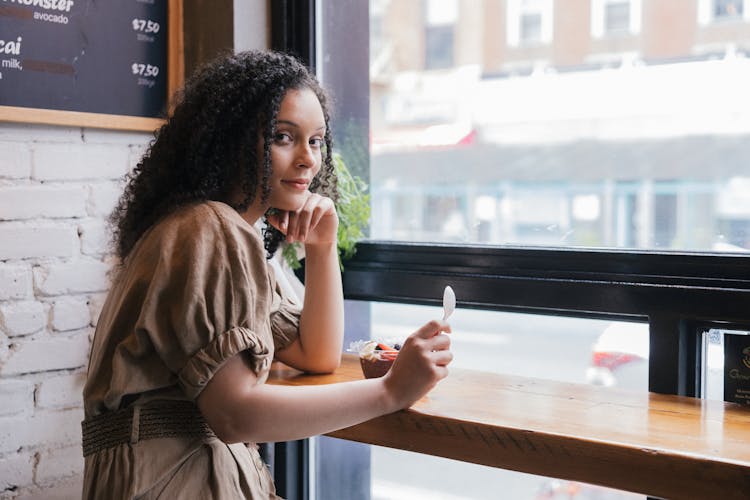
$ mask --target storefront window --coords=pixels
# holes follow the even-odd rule
[[[746,222],[750,221],[750,189],[737,189],[750,183],[745,165],[750,158],[750,106],[732,96],[742,95],[750,79],[750,24],[714,37],[710,44],[701,42],[704,37],[689,8],[670,13],[686,18],[667,25],[658,22],[662,13],[658,2],[588,2],[559,13],[544,8],[546,2],[460,4],[452,28],[455,34],[453,65],[437,72],[416,56],[424,40],[408,29],[424,1],[380,2],[378,14],[389,57],[378,51],[370,54],[371,66],[371,180],[373,207],[373,238],[431,241],[738,252],[750,251]],[[541,24],[532,30],[532,20],[559,14],[569,23],[585,26],[597,6],[604,31],[631,27],[631,15],[637,15],[644,28],[622,47],[594,40],[582,45],[579,31],[554,31],[550,45],[529,51],[498,39],[496,33],[510,15],[538,38]],[[676,30],[692,21],[697,37],[683,38]],[[425,221],[415,213],[428,213],[441,221]],[[477,212],[478,204],[496,209]],[[452,205],[450,212],[433,208]],[[617,188],[630,186],[627,195]]]
[[[334,136],[348,166],[369,183],[372,213],[369,237],[376,240],[519,247],[613,249],[631,252],[750,252],[750,106],[739,99],[750,80],[750,25],[740,19],[731,31],[716,31],[714,4],[693,0],[668,26],[658,21],[668,14],[662,2],[648,0],[579,2],[564,11],[554,1],[452,2],[442,10],[423,0],[370,0],[368,14],[346,2],[334,9],[320,2],[317,70],[337,99]],[[640,391],[648,391],[649,329],[645,313],[630,321],[464,310],[453,317],[455,366]],[[317,498],[385,498],[434,498],[437,490],[449,498],[497,498],[496,483],[513,498],[631,498],[632,494],[562,481],[447,461],[320,437],[316,441]],[[370,337],[404,335],[437,312],[426,306],[348,301],[347,341]],[[455,489],[434,479],[436,468],[455,471],[440,476],[473,477],[478,487]],[[356,463],[357,476],[340,489],[342,478],[333,473],[336,457]],[[370,29],[369,58],[363,58],[354,35]]]

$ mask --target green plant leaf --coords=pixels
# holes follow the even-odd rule
[[[365,237],[365,231],[370,221],[370,197],[367,192],[368,186],[361,178],[352,175],[340,154],[334,152],[333,156],[334,170],[337,177],[338,199],[335,204],[339,220],[339,224],[337,236],[337,243],[339,254],[339,264],[343,272],[342,259],[351,258],[356,252],[356,243]],[[282,250],[282,256],[292,269],[297,269],[301,266],[298,256],[299,243],[288,244],[284,243]]]

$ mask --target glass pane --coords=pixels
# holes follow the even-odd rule
[[[728,19],[741,18],[743,13],[743,0],[714,0],[714,16],[718,19]]]
[[[506,313],[458,308],[451,317],[454,360],[452,367],[578,383],[585,383],[645,392],[648,387],[648,326],[641,323],[578,319],[562,317]],[[508,492],[501,497],[521,500],[558,499],[624,500],[643,496],[581,483],[531,475],[325,437],[318,437],[313,447],[312,468],[314,498],[389,499],[496,499],[499,491]],[[369,338],[395,340],[402,340],[419,325],[432,318],[443,316],[440,307],[347,301],[346,347],[352,342]]]
[[[637,35],[620,38],[595,38],[590,32],[593,2],[575,2],[564,9],[531,9],[526,2],[459,2],[449,34],[431,31],[423,0],[371,0],[375,40],[370,55],[370,175],[373,239],[673,250],[746,252],[750,248],[750,101],[741,98],[750,84],[750,23],[733,24],[730,29],[700,23],[693,9],[672,9],[670,2],[643,2],[637,12],[642,26]],[[628,1],[604,2],[605,30],[628,29],[634,14]],[[714,15],[742,15],[742,2],[711,3]],[[551,44],[547,42],[546,16],[551,18]],[[545,44],[517,43],[543,36]]]
[[[426,28],[425,35],[425,61],[426,67],[430,69],[447,68],[453,65],[453,46],[454,42],[453,37],[454,27],[451,25],[443,26],[430,26]]]
[[[577,482],[542,477],[425,455],[375,446],[371,446],[372,471],[371,500],[495,500],[502,499],[525,500],[618,500],[645,499],[645,496]]]
[[[458,308],[451,318],[453,362],[452,367],[578,383],[586,383],[647,391],[648,361],[648,328],[646,324],[494,312]],[[500,490],[503,498],[523,499],[617,499],[644,498],[638,495],[574,482],[547,478],[378,447],[371,447],[371,499],[434,499],[496,499]],[[378,303],[371,303],[371,338],[401,341],[418,325],[432,318],[441,316],[442,310],[436,307]]]
[[[623,1],[621,2],[610,2],[605,7],[605,31],[608,33],[616,33],[626,31],[629,29],[630,23],[630,5],[629,1]]]
[[[520,38],[522,42],[528,43],[541,41],[541,33],[542,15],[539,13],[526,13],[521,15],[520,22]]]
[[[620,387],[640,391],[648,391],[648,367],[649,345],[648,325],[644,323],[624,322],[498,312],[458,308],[451,317],[451,325],[455,333],[451,338],[451,348],[454,354],[453,367],[568,382]],[[430,319],[442,317],[442,309],[438,307],[383,303],[370,303],[370,338],[401,341],[417,327]]]

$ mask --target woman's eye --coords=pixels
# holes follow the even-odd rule
[[[320,148],[324,145],[324,143],[323,139],[319,138],[315,138],[310,141],[310,143],[313,147]]]
[[[277,133],[274,137],[275,142],[280,142],[284,143],[287,142],[291,142],[292,139],[290,135],[286,133]]]

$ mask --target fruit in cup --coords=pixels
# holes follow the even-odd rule
[[[374,378],[381,377],[386,374],[398,355],[400,346],[399,344],[389,345],[381,342],[371,341],[365,344],[360,351],[360,362],[364,376],[367,378]]]

